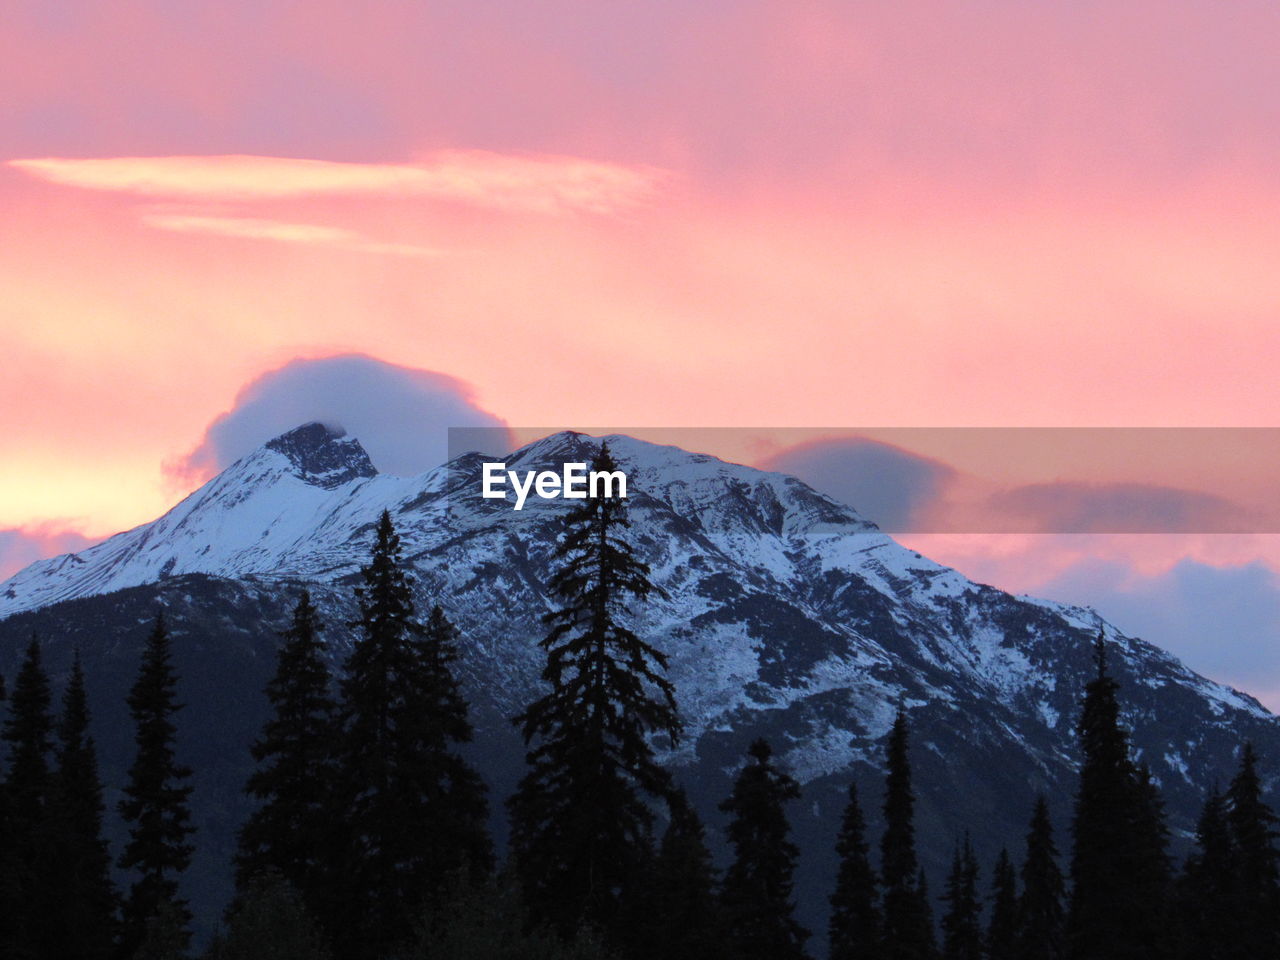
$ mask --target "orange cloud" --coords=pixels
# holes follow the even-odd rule
[[[8,165],[31,176],[59,185],[155,198],[218,201],[275,200],[317,196],[418,197],[459,202],[510,211],[555,214],[570,212],[609,213],[639,204],[650,197],[667,175],[655,168],[602,162],[563,156],[519,156],[480,151],[438,151],[421,162],[404,164],[339,162],[309,159],[237,155],[147,157],[14,159]]]

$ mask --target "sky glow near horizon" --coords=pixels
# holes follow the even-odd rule
[[[1101,4],[778,2],[530,5],[494,0],[468,6],[230,3],[211,7],[92,0],[61,6],[18,0],[0,37],[0,357],[0,564],[7,568],[153,518],[199,483],[223,434],[209,431],[244,407],[252,386],[292,362],[358,354],[458,383],[460,401],[507,423],[641,423],[679,426],[1276,426],[1275,368],[1280,344],[1280,68],[1270,39],[1280,34],[1280,7],[1243,0],[1227,16],[1212,2]],[[1090,603],[1210,673],[1280,704],[1275,536],[908,536],[914,548],[995,584]],[[1098,463],[1069,463],[1046,481],[1110,481]],[[763,442],[752,463],[782,455]]]

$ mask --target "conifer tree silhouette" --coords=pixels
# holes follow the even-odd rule
[[[648,895],[644,899],[645,919],[635,924],[643,931],[645,948],[636,954],[647,958],[661,956],[670,960],[729,960],[725,942],[726,929],[716,894],[717,875],[707,843],[703,824],[682,788],[671,791],[669,802],[670,820],[661,840],[650,874]]]
[[[979,900],[977,892],[978,869],[970,838],[966,835],[961,845],[957,847],[943,897],[948,906],[942,921],[944,960],[983,960],[983,942]]]
[[[57,727],[57,759],[51,805],[51,845],[47,852],[53,873],[57,912],[55,945],[51,954],[67,960],[105,960],[112,955],[117,927],[118,901],[110,876],[110,855],[102,833],[104,805],[94,742],[89,732],[90,715],[81,660],[78,650],[74,657],[71,676],[63,697],[61,714]]]
[[[888,741],[886,791],[883,809],[885,829],[881,839],[881,875],[884,893],[883,902],[885,956],[890,960],[926,960],[936,953],[927,891],[916,856],[914,822],[915,795],[913,790],[909,757],[909,724],[904,704],[900,701]]]
[[[748,750],[749,759],[737,778],[731,795],[719,807],[732,818],[726,832],[735,856],[725,876],[722,895],[728,927],[728,940],[734,960],[794,960],[805,957],[803,944],[810,934],[794,920],[793,874],[799,851],[788,838],[789,830],[784,804],[801,796],[797,783],[773,765],[771,748],[764,739],[756,739]]]
[[[1196,826],[1196,848],[1188,855],[1178,886],[1177,911],[1180,946],[1177,956],[1182,960],[1244,960],[1239,941],[1241,900],[1236,852],[1228,817],[1226,799],[1216,785],[1206,800]]]
[[[118,864],[135,877],[123,907],[120,954],[130,958],[152,932],[153,943],[163,929],[166,941],[189,942],[190,913],[184,900],[178,897],[178,877],[187,869],[192,853],[189,804],[191,771],[176,761],[174,716],[181,707],[175,700],[177,679],[172,665],[170,636],[163,615],[158,613],[144,650],[140,670],[127,701],[135,726],[136,750],[119,813],[130,826],[128,842]]]
[[[994,866],[990,897],[990,918],[987,926],[985,942],[988,960],[1014,960],[1017,955],[1018,915],[1018,902],[1016,874],[1007,850],[1002,848]]]
[[[1235,863],[1238,880],[1238,908],[1236,918],[1237,941],[1243,955],[1251,957],[1280,956],[1280,890],[1275,843],[1277,816],[1262,798],[1261,782],[1257,770],[1257,757],[1251,742],[1243,746],[1239,768],[1227,791],[1227,818],[1235,851]]]
[[[1067,932],[1068,956],[1076,960],[1121,960],[1166,957],[1168,863],[1164,850],[1165,831],[1158,793],[1149,777],[1134,767],[1129,755],[1127,734],[1119,722],[1118,684],[1107,672],[1105,639],[1100,635],[1094,643],[1095,676],[1086,688],[1078,730],[1084,756],[1076,801]]]
[[[13,946],[17,956],[46,956],[57,943],[57,898],[61,893],[55,889],[48,848],[53,840],[50,820],[53,783],[49,763],[53,746],[50,686],[42,664],[40,642],[33,635],[14,682],[9,711],[3,726],[3,738],[8,746],[10,767],[6,787],[12,851],[11,867],[16,888]]]
[[[830,916],[828,936],[830,960],[878,960],[882,952],[881,932],[882,922],[878,902],[877,880],[869,858],[869,846],[865,836],[866,828],[855,783],[850,782],[848,798],[836,844],[836,852],[839,859],[835,888],[830,900],[832,911]]]
[[[319,636],[322,626],[308,591],[303,590],[293,611],[290,626],[283,633],[275,673],[265,690],[273,712],[250,751],[258,765],[246,783],[245,791],[261,803],[240,829],[236,868],[237,889],[243,894],[257,875],[271,873],[299,895],[310,911],[318,915],[331,906],[322,880],[336,839],[329,793],[336,770],[335,750],[338,740],[337,706],[332,695],[330,673],[324,658],[324,646]]]
[[[348,657],[342,688],[342,732],[335,798],[347,832],[341,876],[346,892],[328,919],[339,955],[348,958],[380,958],[411,935],[413,920],[424,901],[430,906],[463,866],[482,872],[489,868],[491,855],[485,826],[486,806],[484,784],[458,753],[458,745],[472,736],[450,667],[456,658],[455,632],[441,611],[434,610],[426,627],[417,621],[400,539],[386,510],[378,521],[372,554],[356,593],[361,616],[353,625],[361,634]]]
[[[550,630],[540,644],[547,657],[542,679],[551,689],[512,720],[524,734],[529,768],[509,802],[513,853],[532,921],[549,924],[567,937],[583,924],[597,926],[614,945],[627,938],[620,927],[627,902],[634,901],[651,847],[652,814],[646,801],[667,796],[670,777],[656,761],[649,737],[658,733],[676,741],[680,729],[672,686],[665,676],[666,657],[625,625],[633,604],[661,592],[648,580],[648,569],[622,535],[628,525],[625,499],[590,496],[564,518],[564,532],[553,557],[558,567],[548,584],[548,594],[560,605],[543,617]],[[618,467],[603,441],[591,469],[610,472]]]
[[[1064,886],[1046,798],[1041,794],[1036,800],[1026,841],[1026,856],[1022,868],[1022,893],[1018,905],[1017,960],[1060,960],[1064,955]]]

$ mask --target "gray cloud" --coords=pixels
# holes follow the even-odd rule
[[[1151,484],[1056,482],[1020,486],[991,496],[988,505],[993,523],[1012,532],[1075,533],[1225,533],[1260,532],[1265,520],[1223,498],[1211,494]]]
[[[922,507],[936,501],[948,480],[955,476],[955,471],[947,465],[888,444],[863,438],[837,438],[801,443],[771,456],[759,465],[765,469],[791,474],[823,493],[850,506],[886,531],[910,530]]]
[[[505,422],[477,406],[469,386],[445,374],[391,364],[365,355],[352,354],[312,360],[296,360],[259,377],[239,392],[232,410],[219,416],[208,428],[201,443],[171,470],[187,477],[221,469],[280,434],[311,420],[342,428],[362,443],[378,470],[395,475],[414,475],[446,461],[450,427],[485,427],[505,430]]]

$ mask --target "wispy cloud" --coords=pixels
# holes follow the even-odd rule
[[[563,156],[522,156],[479,151],[443,151],[417,162],[400,164],[336,162],[321,160],[240,155],[94,158],[45,158],[9,160],[8,165],[29,175],[58,185],[156,198],[212,201],[276,200],[312,196],[410,196],[453,201],[503,210],[552,214],[570,212],[609,213],[637,205],[652,196],[667,174],[655,168],[602,162]]]
[[[144,214],[142,223],[154,228],[171,231],[332,248],[357,252],[422,257],[440,256],[446,252],[439,249],[409,244],[399,244],[374,241],[355,231],[337,227],[286,222],[268,219],[221,216],[164,214]]]

